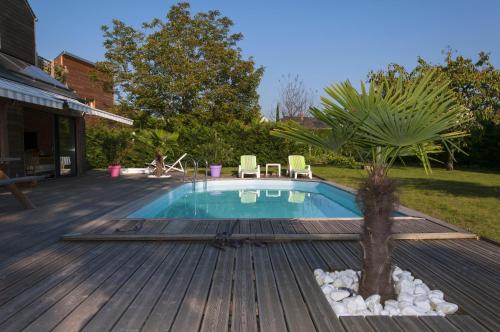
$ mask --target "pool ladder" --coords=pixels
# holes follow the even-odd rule
[[[193,163],[193,169],[194,167],[192,181],[193,185],[195,185],[197,178],[199,166],[200,161],[198,161],[193,158],[191,158],[191,162]],[[208,177],[208,161],[204,159],[205,165],[205,172],[204,181],[206,184]],[[188,161],[186,161],[183,174],[183,180],[181,181],[185,182],[186,180]]]

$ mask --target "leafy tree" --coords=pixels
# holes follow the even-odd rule
[[[489,54],[480,51],[477,62],[460,55],[454,56],[452,49],[445,52],[445,60],[444,64],[433,65],[419,56],[418,64],[412,71],[408,71],[402,66],[394,63],[387,66],[388,69],[369,73],[368,80],[378,83],[384,80],[394,81],[400,78],[407,83],[419,77],[424,71],[434,68],[441,72],[445,78],[450,81],[449,87],[454,91],[457,102],[466,108],[467,112],[463,112],[462,130],[471,132],[470,136],[459,138],[455,143],[459,147],[477,157],[480,146],[482,150],[491,151],[483,146],[489,141],[489,137],[496,136],[495,131],[500,131],[500,71],[491,64]],[[447,169],[451,171],[454,167],[456,149],[452,147],[448,152]]]
[[[121,21],[113,19],[113,27],[103,26],[106,61],[97,63],[97,70],[111,76],[119,98],[124,102],[157,117],[164,118],[169,127],[173,127],[178,114],[183,122],[197,121],[205,123],[222,122],[237,118],[247,123],[260,114],[257,89],[263,74],[263,67],[256,68],[252,58],[243,59],[238,43],[243,37],[241,33],[230,33],[233,22],[216,10],[191,14],[189,3],[180,3],[171,7],[165,20],[155,19],[143,25],[141,30],[137,30]]]
[[[388,173],[396,159],[408,156],[415,156],[420,159],[425,170],[430,173],[430,155],[454,145],[453,140],[464,135],[462,131],[452,131],[462,120],[463,108],[456,103],[453,92],[448,88],[449,81],[434,70],[423,74],[414,80],[404,82],[404,78],[383,79],[378,83],[372,81],[368,89],[363,82],[359,92],[348,81],[324,89],[329,97],[321,97],[323,109],[311,108],[312,115],[327,124],[331,128],[329,136],[320,136],[294,125],[283,123],[272,133],[277,136],[287,138],[334,151],[339,151],[347,144],[369,163],[367,179],[362,183],[357,194],[357,200],[365,217],[361,237],[361,245],[363,252],[363,269],[359,291],[363,297],[379,293],[383,300],[393,298],[394,292],[391,280],[391,267],[392,244],[391,238],[392,216],[398,202],[397,185],[389,178]]]

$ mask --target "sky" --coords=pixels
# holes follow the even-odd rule
[[[233,32],[243,32],[244,38],[239,45],[245,57],[252,57],[257,65],[266,68],[259,90],[262,113],[271,116],[279,99],[280,81],[288,75],[298,75],[319,101],[324,88],[334,83],[348,79],[354,83],[365,80],[369,71],[383,69],[390,63],[402,64],[409,70],[415,67],[418,55],[433,63],[441,63],[444,58],[442,51],[450,48],[462,55],[476,59],[480,51],[490,52],[494,67],[500,67],[500,0],[475,1],[455,0],[383,0],[277,1],[198,0],[190,2],[192,12],[216,9],[235,22]],[[36,36],[38,53],[45,58],[53,58],[64,50],[93,61],[103,60],[104,54],[101,26],[116,18],[136,27],[155,18],[164,18],[168,10],[176,1],[154,0],[29,0],[38,20]]]

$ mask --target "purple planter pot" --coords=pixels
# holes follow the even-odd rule
[[[211,178],[212,177],[220,177],[221,173],[222,165],[210,165]]]

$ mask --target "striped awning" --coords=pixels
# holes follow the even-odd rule
[[[71,98],[30,86],[5,79],[0,78],[0,97],[11,99],[24,102],[48,107],[58,109],[63,109],[65,104],[67,105],[69,109],[104,118],[129,125],[133,125],[133,120],[108,112],[91,107],[75,99]]]

